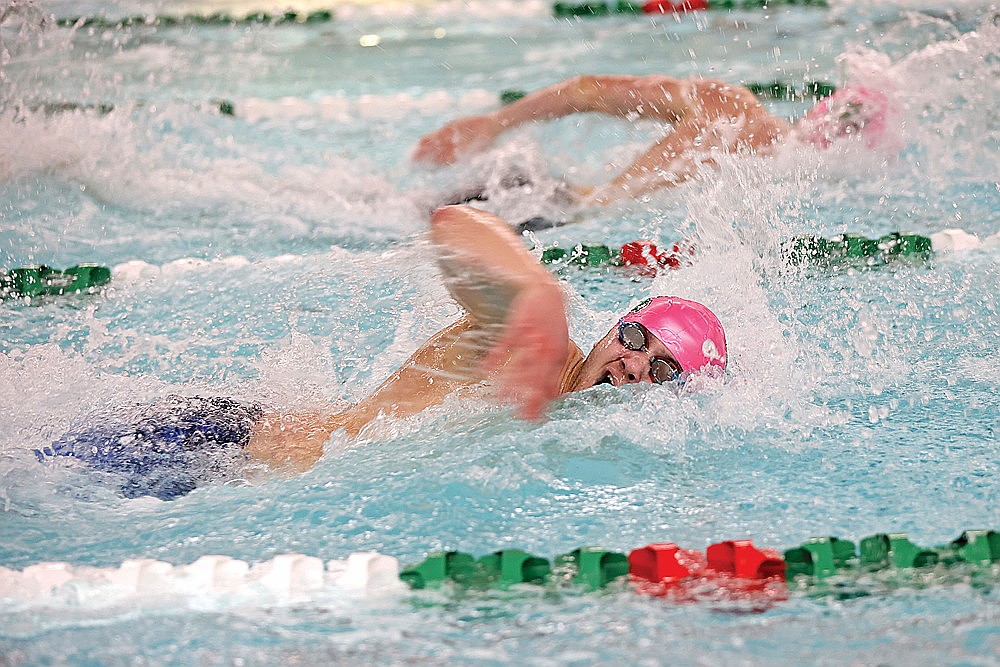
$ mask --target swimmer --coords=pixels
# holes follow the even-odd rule
[[[94,433],[70,434],[37,454],[74,457],[109,472],[118,466],[130,479],[122,489],[124,496],[151,495],[168,500],[188,492],[203,479],[186,473],[178,483],[168,472],[211,450],[243,452],[247,459],[280,471],[301,472],[310,469],[321,456],[326,442],[338,429],[355,438],[376,419],[406,418],[444,401],[448,395],[485,384],[493,385],[499,398],[514,405],[520,417],[534,421],[542,418],[549,403],[559,396],[605,383],[617,386],[635,383],[678,384],[697,373],[719,374],[727,367],[726,336],[717,317],[704,305],[678,297],[657,297],[639,305],[616,322],[586,356],[570,339],[562,291],[555,278],[537,262],[502,218],[467,206],[448,206],[433,212],[430,233],[447,288],[466,314],[430,338],[366,399],[337,414],[275,413],[223,399],[177,399],[173,416],[164,420],[163,408],[146,417],[139,426],[110,429],[104,437]]]
[[[450,206],[437,209],[431,217],[431,234],[448,291],[465,310],[464,316],[429,339],[368,397],[346,411],[327,417],[316,415],[268,415],[262,420],[246,448],[250,455],[275,467],[308,470],[322,454],[324,442],[339,428],[356,437],[376,417],[409,417],[444,401],[447,395],[485,383],[495,385],[497,397],[515,405],[520,416],[529,420],[541,419],[548,404],[561,395],[606,383],[618,386],[641,382],[661,383],[682,382],[697,372],[718,373],[726,367],[726,337],[717,317],[705,306],[679,297],[659,297],[621,318],[585,357],[570,337],[562,292],[555,278],[530,254],[505,221],[492,214],[466,206]]]
[[[696,176],[701,166],[715,164],[713,154],[771,155],[779,146],[792,138],[824,149],[838,139],[861,135],[870,148],[883,147],[897,150],[898,137],[893,136],[893,106],[887,93],[862,86],[847,87],[818,103],[795,125],[769,113],[751,91],[738,85],[708,79],[677,79],[664,76],[579,76],[539,90],[491,113],[456,119],[420,139],[412,155],[415,160],[432,164],[450,164],[490,148],[501,134],[529,122],[550,120],[576,113],[593,112],[634,120],[651,119],[671,124],[672,131],[641,154],[609,183],[573,188],[584,204],[602,204],[641,196],[659,189],[678,185]]]

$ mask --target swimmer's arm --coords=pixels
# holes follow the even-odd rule
[[[518,405],[523,418],[540,418],[547,403],[560,394],[560,378],[571,350],[562,292],[552,275],[539,264],[510,229],[506,222],[494,215],[466,206],[451,206],[438,209],[432,214],[431,233],[448,289],[455,299],[467,310],[481,332],[486,353],[484,369],[496,373],[500,396]]]
[[[508,223],[493,214],[467,206],[458,205],[439,208],[431,215],[431,236],[436,248],[439,265],[444,275],[446,286],[451,294],[481,327],[488,328],[501,325],[506,321],[511,305],[522,292],[537,291],[559,296],[561,305],[561,292],[556,281],[525,248],[524,243],[512,232]]]
[[[611,182],[582,191],[583,198],[593,203],[604,204],[616,200],[637,197],[657,189],[677,186],[697,175],[703,166],[715,166],[717,162],[713,154],[743,151],[750,153],[766,153],[787,136],[789,129],[786,122],[768,113],[748,89],[715,82],[702,82],[695,90],[699,103],[686,108],[674,124],[673,130],[640,155]]]
[[[276,470],[297,473],[306,472],[322,456],[325,444],[334,429],[334,424],[328,424],[330,418],[323,415],[312,413],[268,413],[255,426],[245,450],[251,458]]]
[[[421,139],[412,157],[417,160],[442,164],[455,162],[462,154],[477,152],[488,148],[501,133],[528,122],[550,120],[576,113],[594,112],[625,118],[650,118],[673,122],[686,113],[685,81],[662,76],[599,76],[585,75],[575,77],[534,92],[492,113],[458,119],[427,135]]]
[[[570,114],[593,112],[628,118],[642,117],[664,120],[671,122],[684,112],[684,81],[664,76],[632,76],[622,75],[604,76],[582,75],[534,92],[496,111],[492,115],[500,126],[506,129],[531,121],[556,119]]]
[[[628,167],[609,183],[580,191],[587,201],[596,204],[605,204],[619,200],[638,197],[661,188],[675,187],[695,176],[702,165],[715,164],[709,151],[700,149],[698,142],[705,127],[695,122],[686,122],[680,124],[668,135],[656,143],[633,161]]]

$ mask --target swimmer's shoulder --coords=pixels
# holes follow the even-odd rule
[[[570,339],[568,353],[566,362],[561,373],[559,387],[560,394],[570,393],[576,385],[585,357],[581,349]]]

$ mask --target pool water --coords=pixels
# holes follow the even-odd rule
[[[283,553],[335,560],[370,550],[413,564],[435,549],[456,549],[478,555],[515,547],[549,558],[589,544],[624,551],[661,540],[696,549],[729,538],[784,550],[818,534],[857,539],[879,532],[905,532],[921,546],[944,544],[968,528],[1000,528],[998,413],[1000,268],[996,244],[873,269],[788,266],[779,243],[795,235],[930,233],[958,227],[984,240],[1000,231],[1000,24],[989,3],[834,3],[830,9],[775,7],[766,11],[556,21],[545,2],[311,3],[302,9],[335,8],[336,20],[317,24],[98,28],[39,27],[38,17],[242,13],[270,7],[236,2],[7,2],[0,62],[0,268],[94,262],[113,267],[112,283],[96,294],[0,302],[0,566],[16,571],[49,561],[100,574],[142,557],[181,566],[217,554],[260,565]],[[251,469],[171,502],[123,498],[96,472],[59,461],[40,463],[32,452],[95,415],[172,394],[229,396],[287,409],[328,409],[360,399],[459,310],[441,285],[424,232],[430,206],[451,191],[514,167],[535,177],[596,184],[658,136],[658,126],[578,116],[517,132],[471,163],[433,171],[408,161],[416,140],[451,117],[494,109],[502,89],[533,89],[579,73],[658,73],[750,81],[877,80],[894,85],[903,108],[904,151],[895,158],[844,145],[824,153],[799,148],[770,159],[728,159],[702,180],[634,202],[578,212],[576,223],[534,235],[536,245],[694,239],[700,251],[691,267],[647,279],[609,269],[558,269],[567,286],[572,336],[587,350],[623,309],[650,295],[671,293],[709,302],[727,327],[730,375],[696,393],[602,386],[559,400],[543,423],[523,423],[483,396],[455,399],[410,420],[379,422],[357,443],[335,434],[313,471],[287,478]],[[614,589],[416,594],[392,587],[369,594],[149,594],[118,600],[84,584],[46,597],[8,589],[0,606],[0,664],[41,664],[594,663],[996,664],[1000,657],[1000,617],[995,569],[985,583],[932,572],[862,597],[796,594],[755,614],[728,602],[681,604]],[[544,205],[530,200],[502,202],[500,213],[515,219]],[[773,112],[795,118],[807,102],[768,101]]]

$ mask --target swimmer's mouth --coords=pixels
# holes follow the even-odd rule
[[[609,384],[613,385],[613,383],[610,371],[601,377],[593,386],[598,386],[604,384]]]

